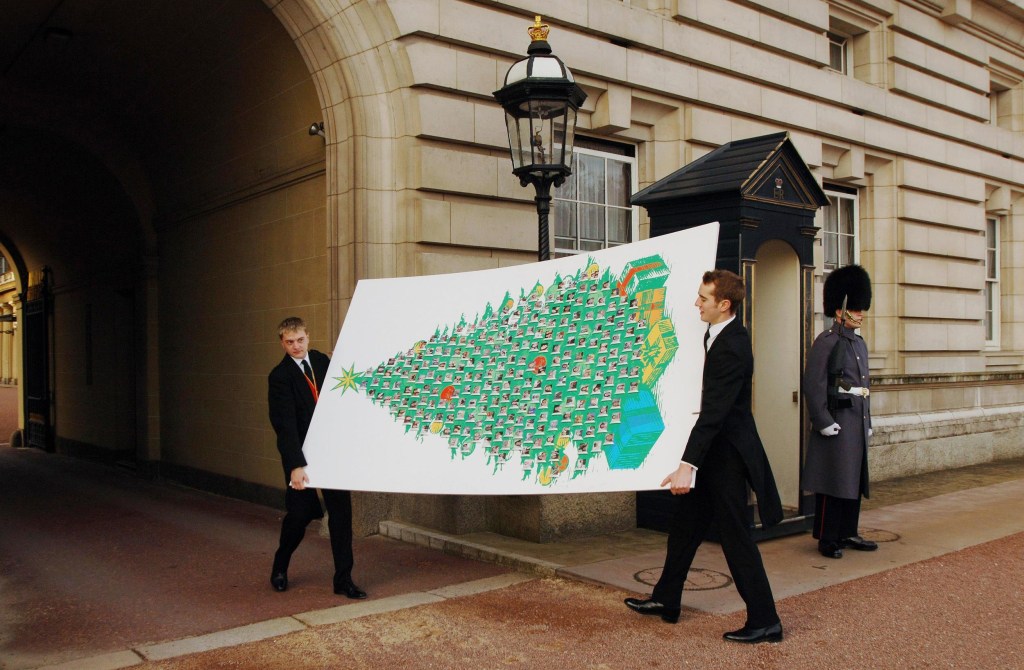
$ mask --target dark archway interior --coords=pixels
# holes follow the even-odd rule
[[[24,0],[7,4],[0,17],[0,89],[4,103],[0,111],[0,125],[9,139],[32,127],[82,146],[100,157],[129,190],[149,188],[165,219],[174,215],[166,208],[187,207],[199,184],[221,184],[223,171],[211,174],[211,166],[221,166],[215,157],[234,158],[238,140],[253,139],[255,119],[265,117],[259,108],[280,85],[274,71],[303,66],[295,48],[270,10],[260,0],[178,0],[174,2],[113,0]],[[243,186],[253,175],[237,175],[237,186]],[[131,193],[133,200],[145,199],[146,193]]]
[[[45,344],[55,446],[69,452],[103,452],[127,459],[158,441],[163,428],[156,417],[173,416],[185,401],[161,390],[160,368],[168,367],[165,377],[183,373],[175,345],[196,323],[179,316],[186,311],[196,320],[195,296],[202,298],[211,282],[196,265],[224,267],[261,262],[262,257],[225,243],[226,231],[236,231],[244,215],[229,208],[278,187],[290,171],[324,161],[323,141],[310,142],[308,124],[323,117],[307,67],[280,21],[262,0],[15,0],[0,11],[0,238],[23,259],[28,274],[48,268],[52,277],[53,307]],[[252,285],[234,277],[217,281],[219,316],[251,299]]]

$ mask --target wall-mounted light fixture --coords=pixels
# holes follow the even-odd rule
[[[325,138],[324,126],[324,122],[314,122],[309,126],[308,132],[310,136],[319,136]]]

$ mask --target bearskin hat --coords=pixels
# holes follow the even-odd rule
[[[826,318],[834,316],[836,311],[843,307],[843,299],[847,299],[847,310],[854,311],[870,309],[872,293],[870,278],[867,272],[860,265],[849,265],[837,269],[831,272],[826,279],[824,285],[823,305]]]

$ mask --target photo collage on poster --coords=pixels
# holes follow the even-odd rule
[[[466,458],[480,449],[485,450],[486,462],[492,473],[511,467],[521,468],[521,477],[550,487],[563,478],[584,476],[595,459],[603,459],[609,469],[634,469],[640,466],[665,428],[656,390],[658,381],[679,347],[672,321],[665,313],[666,283],[670,270],[659,255],[629,261],[616,276],[590,259],[572,276],[557,276],[548,288],[539,283],[515,297],[507,292],[496,309],[489,303],[478,317],[436,329],[433,335],[354,377],[354,384],[375,403],[387,409],[394,421],[427,445],[443,439],[453,458]]]

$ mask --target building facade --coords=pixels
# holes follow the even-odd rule
[[[284,485],[266,410],[266,374],[278,357],[275,324],[296,313],[311,323],[314,348],[330,352],[358,280],[486,269],[534,261],[537,235],[533,194],[512,176],[503,113],[492,96],[512,63],[525,56],[528,28],[539,11],[552,30],[548,41],[588,95],[579,116],[574,179],[554,193],[552,245],[556,254],[577,253],[648,237],[648,215],[629,205],[629,195],[730,141],[785,131],[830,200],[818,213],[815,249],[816,305],[825,273],[854,261],[869,269],[875,296],[863,333],[872,353],[874,437],[869,457],[875,480],[1024,454],[1024,5],[1006,0],[552,0],[543,3],[458,0],[228,0],[214,8],[150,2],[128,18],[78,0],[49,15],[26,5],[3,21],[20,39],[3,48],[5,101],[0,114],[1,242],[28,274],[50,267],[48,327],[20,335],[47,353],[44,369],[27,360],[19,378],[46,375],[46,436],[56,450],[115,458],[203,487],[273,503]],[[383,519],[397,519],[454,532],[490,530],[538,540],[633,527],[634,494],[535,497],[403,496],[366,493],[356,495],[357,526],[367,534]]]

